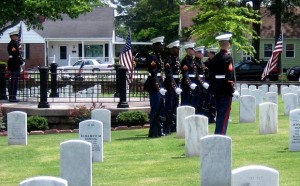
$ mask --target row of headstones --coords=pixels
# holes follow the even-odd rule
[[[79,127],[79,140],[72,140],[61,143],[61,178],[64,178],[65,180],[55,177],[47,176],[30,178],[23,181],[20,185],[25,186],[45,185],[56,186],[58,182],[64,185],[66,180],[71,185],[79,186],[86,185],[91,185],[92,181],[91,162],[103,162],[103,141],[111,142],[111,111],[104,109],[92,110],[92,119],[80,122]],[[16,111],[8,113],[8,145],[27,145],[27,115],[25,112]]]
[[[177,107],[177,138],[185,138],[185,153],[187,157],[195,156],[197,157],[201,156],[201,185],[231,185],[231,140],[229,137],[216,135],[208,135],[208,118],[201,115],[195,115],[195,108],[187,106]],[[253,165],[239,168],[232,171],[232,181],[233,185],[273,185],[279,185],[279,174],[277,170],[262,166],[251,166]],[[260,134],[268,134],[277,133],[278,123],[278,109],[276,104],[267,102],[267,103],[260,104]],[[290,151],[300,151],[300,109],[297,109],[290,112],[290,142],[289,147]]]

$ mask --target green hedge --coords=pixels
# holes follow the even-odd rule
[[[140,125],[144,124],[149,120],[148,118],[148,114],[146,112],[140,111],[127,111],[125,112],[120,112],[117,117],[116,120],[119,126],[120,125],[125,125],[129,126]]]

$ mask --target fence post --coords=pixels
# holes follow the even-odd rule
[[[0,100],[6,100],[8,99],[6,93],[6,78],[5,80],[6,69],[5,71],[6,65],[4,64],[0,64]]]
[[[59,97],[59,93],[57,91],[57,66],[58,66],[57,63],[52,63],[50,64],[51,80],[51,90],[50,97]]]
[[[114,67],[115,67],[116,75],[116,91],[114,95],[114,97],[119,97],[119,83],[120,85],[119,81],[120,77],[118,73],[118,69],[123,65],[119,64],[115,64]]]
[[[50,106],[48,102],[47,101],[48,85],[48,79],[49,71],[48,73],[49,68],[47,67],[41,67],[39,68],[40,74],[40,101],[38,105],[38,108],[50,108]]]
[[[120,95],[118,106],[117,104],[117,108],[128,108],[129,106],[126,100],[126,74],[128,70],[126,67],[120,67],[117,72],[118,75],[119,73],[119,97]]]

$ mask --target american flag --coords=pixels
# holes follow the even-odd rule
[[[283,46],[283,36],[281,32],[280,34],[276,44],[271,56],[266,66],[262,75],[261,80],[264,80],[277,65],[277,62],[280,54],[281,54]]]
[[[130,32],[127,37],[125,45],[121,54],[119,58],[122,65],[128,68],[127,82],[130,83],[132,82],[133,71],[134,69],[133,62],[133,58],[131,46],[131,39]]]

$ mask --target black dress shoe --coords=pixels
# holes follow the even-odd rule
[[[15,99],[10,99],[9,102],[19,102],[19,100]]]

